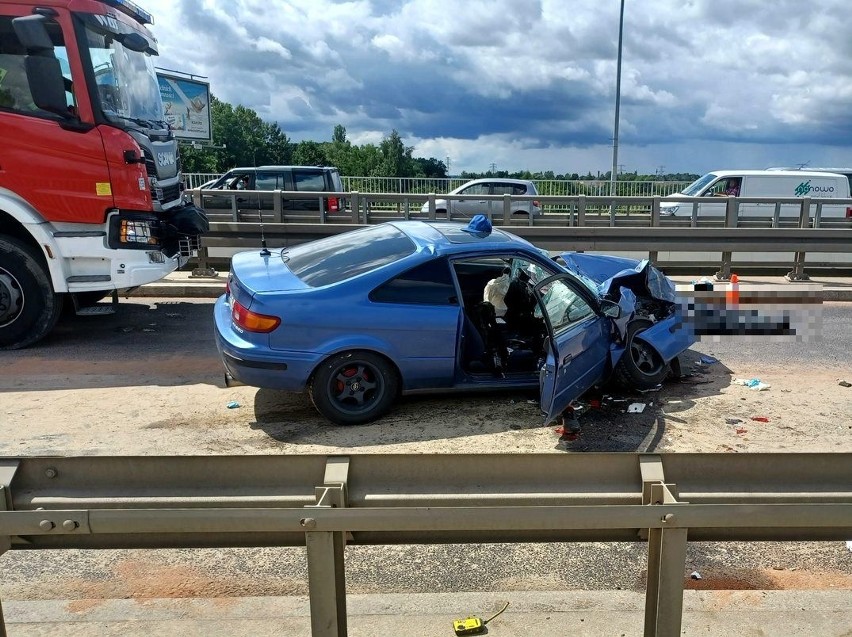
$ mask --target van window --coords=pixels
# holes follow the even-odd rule
[[[683,189],[682,194],[689,196],[698,196],[699,193],[703,191],[706,186],[718,177],[712,173],[708,173]]]
[[[324,175],[322,172],[317,172],[293,171],[293,177],[295,190],[300,191],[305,191],[322,192],[326,190]]]
[[[278,184],[280,176],[276,173],[266,173],[260,172],[256,174],[256,181],[255,190],[264,190],[269,191],[284,188]]]

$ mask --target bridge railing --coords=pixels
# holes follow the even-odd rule
[[[471,180],[464,178],[417,178],[341,176],[344,191],[355,191],[366,193],[426,194],[431,193],[447,193],[461,186]],[[556,180],[532,179],[540,195],[564,196],[584,194],[590,196],[602,196],[611,194],[611,182],[607,180]],[[679,192],[691,182],[685,181],[661,181],[616,181],[616,196],[664,196]],[[222,173],[184,173],[186,189],[195,189],[212,180],[221,177]]]
[[[734,255],[770,255],[758,264],[764,266],[790,267],[789,278],[796,280],[807,279],[804,269],[806,253],[819,253],[823,260],[811,264],[852,268],[852,219],[841,214],[852,208],[852,200],[821,198],[719,198],[666,197],[665,202],[681,203],[678,217],[662,216],[661,197],[516,196],[504,195],[481,196],[455,195],[452,199],[483,202],[479,209],[496,226],[509,227],[512,232],[550,250],[611,251],[643,252],[659,265],[680,266],[686,262],[662,258],[660,253],[692,253],[698,256],[687,265],[719,265],[718,278],[729,278]],[[210,259],[227,259],[236,251],[259,245],[261,233],[270,246],[288,246],[342,232],[367,224],[405,219],[466,221],[471,215],[454,215],[450,206],[446,217],[437,215],[438,194],[363,193],[359,192],[311,193],[308,200],[305,193],[282,191],[216,191],[192,190],[196,204],[206,209],[211,221],[211,232],[203,237],[199,270],[210,269]],[[540,215],[522,216],[513,213],[518,202],[538,201],[544,210]],[[341,210],[332,212],[325,209],[327,197],[335,197],[348,203]],[[716,214],[699,212],[701,205],[717,206]],[[752,204],[760,204],[762,208],[742,212]],[[314,210],[305,209],[305,202],[316,202]],[[301,209],[293,209],[297,200]]]
[[[24,457],[0,459],[0,553],[12,549],[89,549],[276,546],[307,546],[312,637],[346,637],[345,544],[387,545],[394,544],[522,542],[647,542],[648,551],[645,636],[680,635],[687,541],[846,541],[852,524],[852,453],[653,454],[595,453],[589,454],[358,454],[347,456]],[[0,613],[0,636],[5,634]]]

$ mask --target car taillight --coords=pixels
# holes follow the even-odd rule
[[[330,212],[338,212],[340,207],[340,203],[338,197],[329,197],[328,200],[327,210]]]
[[[847,207],[846,210],[846,218],[848,219],[852,219],[852,207]]]
[[[272,331],[278,327],[281,322],[280,318],[253,312],[241,305],[238,301],[234,300],[232,310],[232,321],[239,327],[251,332],[262,333],[267,333]]]

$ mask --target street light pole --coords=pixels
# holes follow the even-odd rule
[[[619,125],[621,81],[622,51],[624,11],[624,0],[621,0],[620,7],[619,33],[618,40],[617,67],[616,93],[613,144],[613,151],[610,195],[615,197],[616,189],[616,178],[618,163],[618,147]],[[614,214],[615,203],[613,201],[611,209]]]

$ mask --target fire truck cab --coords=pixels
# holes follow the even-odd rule
[[[186,262],[208,226],[204,211],[184,201],[178,144],[165,120],[154,64],[158,43],[145,25],[153,22],[151,16],[127,0],[14,0],[0,4],[0,349],[24,348],[45,336],[57,321],[66,295],[80,308],[114,291],[157,280]]]

